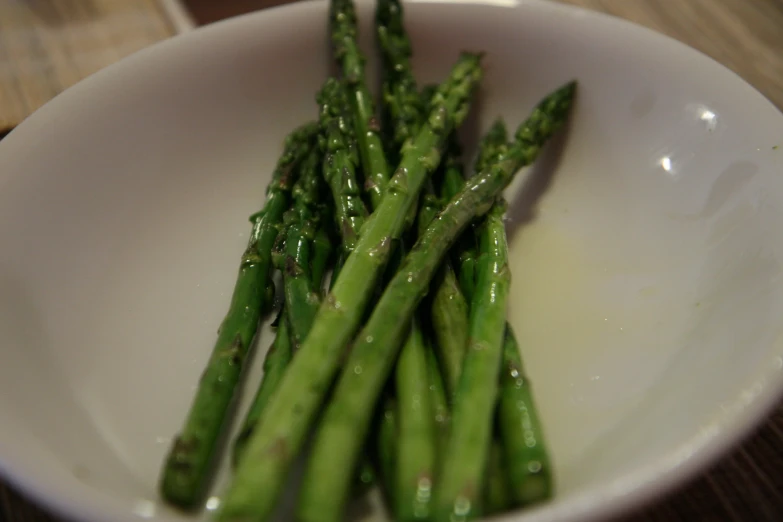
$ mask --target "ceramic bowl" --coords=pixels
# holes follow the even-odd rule
[[[781,393],[783,358],[783,235],[783,149],[783,115],[768,101],[725,68],[679,43],[617,19],[548,2],[406,2],[406,22],[413,39],[415,72],[422,83],[443,80],[461,49],[485,50],[486,77],[465,137],[468,144],[499,115],[515,126],[542,96],[571,78],[580,81],[578,100],[569,129],[508,190],[513,283],[509,317],[517,332],[549,440],[557,477],[557,494],[550,503],[496,518],[503,522],[586,521],[614,515],[660,495],[702,470],[762,421]],[[51,101],[0,142],[0,470],[7,480],[57,514],[83,522],[187,519],[161,504],[155,491],[159,469],[172,435],[179,429],[228,301],[249,228],[247,217],[259,207],[284,134],[317,113],[313,95],[330,70],[325,2],[306,2],[228,20],[158,44],[101,71]],[[372,4],[361,3],[363,46],[372,54]],[[258,355],[243,392],[250,397],[261,374]],[[218,479],[209,507],[216,506],[224,479]],[[271,339],[266,329],[259,340],[259,353]]]

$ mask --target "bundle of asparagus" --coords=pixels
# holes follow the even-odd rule
[[[172,505],[191,510],[203,502],[223,431],[229,423],[235,391],[261,319],[272,310],[273,272],[281,272],[284,301],[277,317],[275,339],[265,358],[263,379],[233,447],[234,476],[215,518],[224,522],[268,521],[308,436],[314,432],[313,449],[306,461],[296,516],[300,522],[337,522],[344,517],[346,505],[375,476],[397,520],[459,521],[544,501],[552,495],[552,474],[543,435],[512,328],[505,319],[510,279],[502,193],[517,171],[533,162],[546,142],[566,121],[574,98],[575,82],[561,87],[542,100],[509,140],[504,122],[498,120],[481,141],[472,176],[465,175],[456,131],[465,119],[482,76],[481,54],[463,53],[441,85],[419,88],[411,68],[411,45],[404,28],[401,0],[376,0],[377,43],[383,66],[380,124],[364,76],[364,59],[357,44],[357,19],[352,0],[331,0],[329,20],[333,50],[341,75],[326,80],[318,95],[318,119],[291,132],[272,178],[263,210],[252,216],[252,235],[241,264],[231,303],[184,426],[170,450],[161,478],[161,494]],[[327,292],[325,274],[332,272]]]

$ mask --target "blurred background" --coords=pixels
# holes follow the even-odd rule
[[[58,93],[96,71],[138,50],[196,27],[230,17],[286,3],[291,0],[0,0],[0,138]],[[518,0],[523,1],[554,1],[577,5],[628,19],[679,40],[701,51],[734,71],[783,109],[783,0]],[[638,512],[625,517],[620,522],[659,522],[698,521],[777,522],[783,520],[783,407],[779,407],[766,424],[742,445],[706,473],[677,492]],[[50,516],[22,497],[0,479],[0,522],[64,522]]]

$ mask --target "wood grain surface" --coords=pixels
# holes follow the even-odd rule
[[[0,0],[0,132],[13,127],[61,91],[102,68],[134,52],[171,36],[193,24],[177,8],[177,1],[167,0]]]
[[[783,109],[783,0],[556,0],[619,16],[673,37],[699,50],[730,68]],[[639,511],[623,517],[619,522],[723,522],[778,522],[783,520],[783,404],[757,432],[706,473],[689,484]],[[196,22],[202,24],[265,7],[281,4],[287,0],[184,0]],[[0,522],[60,522],[25,500],[12,489],[0,485]],[[5,0],[0,0],[0,52],[11,37],[5,30],[2,7]],[[3,98],[2,82],[8,80],[0,74],[0,114],[10,114],[7,98]],[[13,41],[12,45],[24,52],[35,53],[41,50],[25,49],[31,42]],[[166,27],[157,27],[155,35],[139,35],[137,42],[165,33]],[[53,87],[48,91],[34,94],[44,98],[58,90]],[[63,77],[74,77],[78,72],[62,71]],[[134,0],[122,4],[139,5],[147,0]],[[60,20],[62,24],[80,23],[77,18],[72,21]],[[74,5],[81,0],[69,0]],[[0,63],[7,59],[0,55]]]

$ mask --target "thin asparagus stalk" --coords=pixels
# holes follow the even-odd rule
[[[384,134],[386,135],[387,157],[396,164],[399,160],[402,149],[406,142],[414,137],[427,117],[430,99],[434,90],[426,98],[418,92],[410,61],[411,53],[411,45],[404,25],[402,4],[397,0],[379,0],[376,4],[376,37],[383,67],[382,92],[382,121]],[[417,207],[413,206],[406,217],[405,229],[410,229],[416,219]]]
[[[347,257],[353,250],[358,240],[359,232],[368,214],[367,210],[361,198],[361,191],[355,175],[358,160],[354,146],[354,138],[351,129],[351,119],[347,111],[348,102],[344,87],[337,79],[328,78],[318,95],[320,110],[319,122],[324,140],[325,155],[323,161],[323,176],[330,188],[335,202],[335,213],[341,238],[342,257]]]
[[[430,494],[436,463],[436,422],[428,391],[430,376],[427,358],[433,347],[426,344],[417,318],[412,318],[411,327],[397,363],[395,378],[399,407],[397,411],[399,428],[393,508],[397,521],[425,520],[429,513]],[[410,63],[411,47],[403,22],[403,8],[399,0],[378,0],[376,11],[377,39],[383,64],[382,103],[383,122],[389,151],[386,155],[395,160],[407,142],[414,136],[425,120],[426,109],[435,90],[423,97],[418,91]],[[418,214],[419,230],[425,228],[437,213],[438,207],[429,179]],[[409,228],[416,218],[417,208],[412,206],[406,217],[405,229]]]
[[[344,349],[354,336],[390,255],[391,242],[400,237],[407,212],[416,201],[424,180],[437,167],[446,138],[453,128],[461,123],[468,111],[470,98],[481,77],[478,55],[464,54],[455,66],[450,77],[439,89],[435,106],[426,124],[406,149],[399,167],[389,183],[381,204],[365,223],[354,250],[348,257],[335,284],[319,310],[309,334],[262,415],[258,428],[249,440],[245,458],[238,467],[217,517],[221,521],[267,520],[276,504],[294,458],[299,454],[302,444],[338,368]],[[350,483],[350,478],[343,483],[341,475],[353,473],[356,458],[350,463],[342,463],[326,475],[339,474],[341,487]],[[349,465],[351,470],[343,470],[343,465]]]
[[[298,507],[298,519],[302,522],[331,522],[341,520],[351,481],[350,469],[355,465],[370,422],[371,413],[407,333],[410,319],[444,256],[468,222],[488,211],[494,200],[520,168],[534,161],[543,145],[565,121],[574,95],[575,84],[569,84],[547,97],[521,127],[517,140],[506,155],[490,169],[474,177],[458,195],[452,199],[408,254],[394,278],[390,281],[364,327],[356,336],[349,356],[321,420],[305,475]],[[349,268],[347,264],[338,282],[338,288]],[[379,212],[394,193],[391,189]],[[377,213],[371,217],[366,230],[376,217]],[[359,242],[368,237],[364,232]],[[491,404],[488,409],[490,416],[493,409]],[[263,488],[253,488],[256,494]]]
[[[474,172],[482,172],[492,164],[505,150],[507,143],[507,131],[504,121],[498,118],[492,125],[479,144],[477,157],[474,166]],[[468,302],[472,299],[473,289],[475,282],[476,247],[475,236],[472,230],[467,230],[460,239],[459,252],[457,262],[459,267],[458,276],[460,287]]]
[[[364,67],[365,59],[360,50],[357,39],[358,33],[358,25],[353,0],[330,0],[330,25],[332,45],[335,57],[339,64],[348,89],[356,135],[366,187],[370,193],[373,206],[379,205],[389,178],[389,168],[379,134],[380,130],[373,105],[373,100],[366,83],[364,75]]]
[[[344,85],[334,78],[330,78],[325,83],[318,97],[321,108],[320,122],[326,145],[331,156],[324,159],[323,173],[330,186],[340,219],[340,228],[342,253],[333,271],[333,283],[339,275],[344,259],[355,248],[360,229],[368,215],[368,213],[360,194],[359,184],[356,180],[356,169],[358,161],[354,145],[355,139],[351,124],[352,118]],[[359,494],[370,485],[368,481],[373,480],[370,462],[366,459],[358,467],[354,491]]]
[[[285,264],[283,270],[283,282],[287,316],[292,342],[292,347],[295,352],[307,336],[320,303],[320,296],[318,292],[318,286],[312,276],[310,262],[314,239],[320,219],[320,207],[321,179],[319,166],[321,159],[320,150],[316,147],[304,161],[301,167],[300,177],[293,189],[294,206],[291,210],[291,222],[287,230],[285,247],[286,251]]]
[[[510,281],[507,246],[503,221],[505,205],[496,203],[480,228],[480,253],[477,265],[477,276],[470,316],[470,342],[463,366],[453,410],[453,420],[435,499],[435,521],[467,520],[474,518],[482,512],[481,503],[492,435],[492,420],[496,402],[507,300]]]
[[[438,433],[438,443],[442,442],[447,433],[450,414],[444,380],[436,355],[435,341],[429,340],[427,357],[430,388],[432,398],[431,402]],[[426,188],[420,208],[418,224],[418,235],[422,236],[440,209],[440,203],[434,192],[431,181]],[[437,276],[432,286],[439,287]],[[467,311],[462,320],[467,321]],[[449,260],[443,260],[444,265]],[[443,272],[443,266],[439,271]]]
[[[288,322],[284,306],[280,313],[276,335],[273,343],[268,350],[263,363],[263,378],[237,437],[234,442],[232,456],[232,464],[235,468],[243,457],[245,446],[272,394],[279,385],[293,354]]]
[[[396,466],[394,511],[396,519],[401,521],[424,520],[428,517],[437,452],[437,418],[428,392],[432,379],[440,377],[430,373],[432,369],[428,361],[433,347],[426,343],[417,318],[411,320],[411,328],[400,354],[395,371],[396,387],[399,407],[397,411],[399,431]],[[417,132],[424,120],[434,89],[421,95],[418,91],[410,62],[411,48],[403,20],[403,8],[399,0],[378,0],[376,11],[377,38],[383,63],[383,119],[390,151],[386,156],[394,158],[412,136]],[[428,179],[419,207],[418,218],[419,232],[423,231],[436,215],[439,205],[431,183]],[[406,218],[406,230],[416,217],[416,207],[412,207]]]
[[[264,376],[233,447],[232,464],[237,467],[247,442],[271,395],[279,384],[292,355],[308,332],[319,303],[318,287],[310,271],[310,253],[314,248],[316,226],[321,219],[321,213],[325,210],[319,202],[320,181],[319,168],[321,154],[318,147],[313,147],[299,167],[299,178],[292,188],[293,207],[285,213],[286,228],[277,236],[286,238],[278,247],[283,251],[278,261],[282,271],[285,301],[282,311],[275,340],[264,361]],[[328,257],[329,245],[317,247],[322,251],[320,257]],[[314,259],[313,264],[325,265],[326,259]],[[282,335],[290,336],[288,340],[278,339]],[[323,275],[323,267],[317,266],[317,270]]]
[[[504,511],[512,505],[510,494],[510,487],[502,457],[503,453],[499,433],[496,428],[491,446],[484,500],[486,514],[492,514]],[[475,171],[479,172],[489,166],[500,157],[506,147],[507,133],[504,122],[498,118],[482,139],[479,148],[479,152],[475,165]],[[460,239],[458,251],[463,262],[462,269],[462,277],[466,280],[461,284],[466,287],[471,296],[475,282],[474,278],[475,260],[475,237],[472,230],[467,230]],[[459,181],[455,176],[445,177],[442,190],[447,193],[456,187]]]
[[[436,462],[436,427],[429,392],[429,378],[427,358],[428,347],[425,343],[424,337],[415,317],[410,320],[412,325],[404,345],[401,350],[396,369],[396,386],[398,405],[399,431],[397,444],[395,516],[399,522],[404,522],[428,519],[430,499]]]
[[[253,225],[248,246],[243,254],[229,309],[218,331],[217,339],[181,432],[175,438],[166,460],[159,485],[162,496],[170,503],[185,509],[196,507],[201,501],[209,481],[209,473],[218,449],[218,442],[227,420],[245,360],[257,331],[261,316],[269,307],[269,294],[271,259],[270,251],[278,233],[277,226],[288,207],[294,169],[310,150],[317,130],[312,123],[295,130],[286,140],[283,154],[279,160],[267,191],[267,200],[262,211],[250,217]]]
[[[468,334],[467,329],[468,307],[467,302],[461,290],[456,276],[450,264],[444,262],[433,282],[434,293],[430,310],[430,316],[436,339],[436,347],[449,397],[453,397],[459,377],[467,344]]]
[[[399,0],[378,0],[376,10],[376,31],[378,46],[382,60],[384,75],[382,85],[382,121],[387,139],[389,152],[387,154],[390,159],[396,159],[404,143],[416,134],[426,113],[425,103],[430,99],[425,99],[417,92],[416,81],[411,68],[410,59],[412,53],[410,42],[405,30],[403,6]]]
[[[442,264],[433,282],[431,292],[430,319],[435,337],[435,346],[449,397],[453,396],[459,376],[467,342],[468,304],[459,286],[457,276],[448,257]],[[456,132],[451,134],[449,146],[441,166],[441,200],[448,201],[464,187],[465,181],[461,162],[459,158],[461,152]]]
[[[453,412],[453,426],[447,447],[447,458],[441,469],[442,480],[436,493],[435,521],[469,520],[481,514],[482,480],[486,473],[492,434],[492,413],[496,404],[498,368],[502,353],[503,340],[501,336],[505,326],[505,308],[510,278],[507,262],[507,247],[502,216],[505,207],[496,203],[483,224],[480,239],[481,254],[476,265],[477,278],[474,285],[470,316],[470,346],[464,362]],[[499,152],[494,161],[504,163],[542,136],[551,132],[552,124],[557,128],[563,123],[562,112],[571,106],[576,84],[569,84],[545,99],[515,134],[515,141],[507,147],[498,145]],[[490,155],[485,164],[479,163],[482,168],[493,161]],[[540,143],[529,151],[537,153],[540,149]],[[482,147],[483,152],[492,152],[491,147]],[[549,111],[562,116],[551,117]]]
[[[500,384],[501,388],[498,417],[504,451],[503,458],[505,462],[512,499],[520,505],[529,505],[549,498],[552,493],[552,471],[541,423],[537,413],[529,380],[525,375],[517,342],[510,325],[506,324]]]

